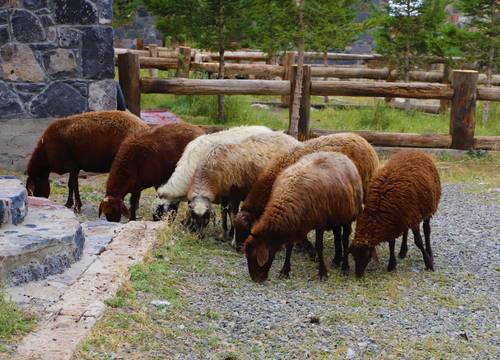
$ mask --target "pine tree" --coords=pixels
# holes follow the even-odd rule
[[[494,70],[500,68],[500,25],[499,21],[500,13],[500,3],[496,0],[457,0],[457,6],[466,18],[465,31],[461,33],[462,41],[461,40],[462,48],[468,59],[472,60],[476,63],[479,70],[486,71],[487,78],[486,85],[491,86],[492,75]],[[488,123],[490,102],[484,102],[483,106],[482,123]]]

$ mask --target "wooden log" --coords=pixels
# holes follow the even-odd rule
[[[369,69],[360,67],[348,68],[343,67],[319,66],[312,66],[311,71],[312,77],[322,77],[347,78],[361,78],[382,80],[387,78],[388,74],[388,69]]]
[[[235,60],[256,61],[267,61],[268,55],[265,53],[258,51],[225,51],[224,56],[225,60]],[[208,53],[207,55],[210,57],[211,61],[219,60],[219,53]]]
[[[328,60],[373,60],[380,59],[383,57],[378,54],[358,54],[336,53],[330,53],[330,51],[327,55]],[[304,56],[308,59],[322,59],[324,55],[322,52],[305,52]]]
[[[447,63],[443,65],[442,83],[448,85],[450,82],[450,65]],[[450,101],[446,99],[441,99],[440,102],[440,107],[439,109],[440,113],[444,113],[449,110]]]
[[[141,68],[147,68],[145,69],[152,68],[162,70],[178,69],[177,68],[178,64],[178,60],[173,58],[156,58],[144,57],[140,57],[139,59]]]
[[[477,71],[459,70],[454,70],[452,76],[452,82],[453,94],[451,107],[450,130],[452,138],[451,148],[455,149],[466,150],[473,148],[474,144],[475,116],[477,92],[477,83],[478,75]]]
[[[478,87],[477,90],[477,100],[494,101],[500,101],[500,88],[498,87]]]
[[[474,149],[491,150],[495,151],[499,151],[500,149],[500,136],[479,136],[474,138]]]
[[[131,53],[127,53],[118,55],[118,62],[119,82],[124,95],[127,108],[133,113],[138,116],[140,116],[140,100],[141,96],[140,77],[140,71],[139,56]]]
[[[183,78],[189,78],[189,74],[191,61],[191,48],[189,47],[179,47],[178,63],[177,68],[176,77]]]
[[[383,97],[396,97],[409,98],[432,99],[451,99],[454,91],[448,86],[440,84],[420,83],[393,83],[371,82],[349,81],[312,81],[311,94],[322,96],[329,95],[346,96]]]
[[[137,38],[136,41],[136,49],[139,50],[144,50],[144,39],[140,38]]]
[[[168,93],[182,95],[290,95],[290,82],[279,80],[206,80],[184,79],[153,79],[147,78],[141,80],[141,88],[143,93]]]
[[[300,104],[299,114],[298,133],[298,140],[303,141],[309,139],[310,135],[310,113],[311,103],[310,99],[311,85],[311,67],[307,65],[304,65],[303,70],[302,93]],[[291,94],[295,93],[291,89]]]
[[[125,49],[127,48],[114,48],[114,52],[115,56],[120,55],[118,54],[131,53],[136,54],[140,56],[143,56],[148,57],[149,55],[149,51],[147,50]]]
[[[293,52],[285,52],[281,59],[281,64],[283,68],[282,76],[282,80],[290,80],[289,77],[290,73],[290,69],[293,65],[295,61],[295,53]],[[290,100],[289,96],[282,96],[281,99],[282,104],[287,104],[291,101]]]
[[[451,136],[447,135],[433,135],[409,133],[395,133],[383,132],[361,131],[351,131],[366,139],[369,142],[374,145],[380,146],[401,147],[412,147],[435,148],[449,148],[451,144]],[[319,136],[343,132],[345,131],[334,131],[318,129],[314,129],[312,132],[313,136]]]
[[[229,76],[240,75],[252,75],[269,78],[282,76],[283,67],[277,65],[255,64],[237,64],[229,63],[224,66],[225,75]],[[210,63],[191,63],[191,71],[211,72],[217,74],[218,74],[219,62],[212,62]]]
[[[155,44],[150,44],[148,47],[148,48],[150,55],[151,58],[157,58],[158,56],[158,46]],[[149,73],[151,77],[158,77],[158,69],[156,68],[151,68],[149,71]],[[141,64],[141,61],[140,62]]]

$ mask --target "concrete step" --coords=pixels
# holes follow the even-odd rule
[[[28,209],[26,205],[27,201],[27,192],[25,187],[19,179],[13,176],[0,176],[0,228],[8,224],[18,225],[18,224],[22,223],[27,214]]]
[[[80,259],[85,239],[81,226],[73,212],[65,207],[54,203],[47,199],[32,197],[28,197],[29,214],[25,217],[22,224],[5,224],[0,230],[0,283],[12,286],[45,278],[50,275],[61,273],[73,263]]]

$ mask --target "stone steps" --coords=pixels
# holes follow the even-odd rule
[[[17,178],[1,176],[0,181],[0,207],[2,223],[0,230],[0,283],[9,286],[13,286],[32,281],[43,279],[50,275],[62,273],[80,258],[85,240],[81,225],[72,211],[45,198],[28,197],[23,184]]]
[[[22,223],[27,214],[27,192],[25,187],[18,178],[11,176],[0,176],[0,228],[9,224],[17,225]]]

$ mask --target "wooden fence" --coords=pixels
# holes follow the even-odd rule
[[[338,81],[312,81],[312,68],[306,64],[304,68],[303,89],[299,125],[299,139],[305,139],[316,134],[326,133],[322,130],[310,131],[310,95],[331,96],[395,97],[425,99],[438,99],[451,101],[451,113],[449,135],[428,135],[395,133],[359,132],[374,145],[384,146],[431,147],[461,149],[461,150],[476,149],[500,150],[500,137],[474,137],[476,100],[500,101],[500,88],[490,87],[477,87],[478,75],[477,71],[459,70],[453,71],[451,84],[421,83]],[[140,79],[140,56],[132,53],[118,54],[118,64],[120,83],[124,93],[128,107],[135,114],[140,114],[140,101],[141,93],[156,93],[186,95],[275,95],[288,96],[291,105],[293,99],[293,90],[296,80],[297,66],[292,66],[288,74],[289,80],[199,80],[178,78],[172,79],[148,78]]]

